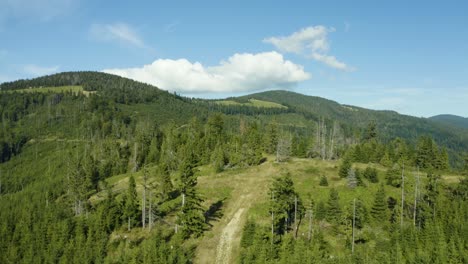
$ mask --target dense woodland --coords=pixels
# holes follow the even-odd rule
[[[358,109],[350,110],[333,102],[282,91],[252,95],[252,98],[280,103],[288,108],[263,108],[251,106],[229,106],[210,101],[183,97],[160,90],[155,87],[108,74],[89,72],[73,72],[1,84],[0,103],[0,263],[192,263],[198,241],[210,228],[209,220],[220,208],[206,206],[200,193],[197,179],[201,167],[210,168],[214,173],[257,166],[267,161],[290,162],[295,158],[338,162],[336,177],[350,190],[363,190],[368,200],[360,199],[340,201],[342,193],[328,185],[332,179],[322,176],[319,185],[330,191],[327,200],[298,192],[291,174],[273,175],[268,195],[269,205],[261,221],[249,219],[243,229],[239,263],[468,263],[468,180],[463,176],[455,183],[445,183],[441,176],[445,174],[468,174],[468,141],[466,130],[446,128],[430,121],[391,113]],[[54,87],[76,85],[92,93],[60,92],[34,92],[34,87]],[[115,178],[125,179],[124,185],[116,185]],[[400,189],[403,196],[396,196]]]

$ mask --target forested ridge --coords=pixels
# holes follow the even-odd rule
[[[263,177],[248,212],[242,215],[245,222],[236,254],[227,260],[236,263],[468,263],[467,199],[468,195],[468,140],[466,130],[441,125],[429,120],[342,105],[323,99],[282,91],[266,92],[228,100],[243,102],[251,98],[282,104],[283,108],[220,104],[214,101],[182,97],[145,84],[108,74],[92,72],[68,72],[38,78],[0,84],[0,105],[0,263],[192,263],[197,257],[200,262],[216,263],[216,258],[200,260],[200,241],[210,236],[219,237],[216,226],[222,223],[224,213],[238,198],[232,189],[245,183],[241,180],[233,182],[229,176]],[[79,86],[90,93],[62,90],[33,91],[39,87],[72,86]],[[205,183],[219,181],[220,186],[210,187]]]

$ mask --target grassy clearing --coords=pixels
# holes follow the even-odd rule
[[[281,163],[274,162],[274,157],[269,156],[267,162],[258,166],[248,168],[230,169],[218,174],[214,173],[209,166],[198,167],[198,189],[205,200],[204,205],[207,209],[217,203],[221,205],[216,217],[212,218],[209,222],[210,228],[198,242],[195,261],[199,263],[212,263],[220,250],[218,246],[226,229],[234,218],[240,218],[237,222],[237,228],[233,233],[230,248],[231,263],[237,263],[239,254],[239,244],[243,227],[248,217],[261,225],[269,226],[270,222],[269,211],[269,185],[275,177],[288,173],[291,175],[300,198],[306,203],[311,198],[315,204],[321,201],[326,203],[331,187],[339,191],[340,203],[343,211],[350,210],[354,198],[362,200],[369,211],[372,206],[376,192],[381,183],[385,183],[385,168],[377,164],[353,164],[357,168],[362,170],[371,165],[378,170],[379,183],[371,183],[364,179],[365,186],[360,186],[351,190],[347,185],[347,180],[339,178],[338,173],[340,161],[328,161],[293,158],[289,162]],[[135,173],[130,173],[112,177],[107,180],[116,192],[121,192],[127,188],[129,175],[134,175],[137,185],[137,190],[141,196],[142,186],[142,171]],[[344,244],[345,236],[336,234],[328,225],[321,226],[325,237],[332,247],[340,247]],[[414,191],[416,171],[408,169],[406,173],[405,192],[406,201],[412,201],[414,197]],[[385,185],[386,195],[395,198],[400,204],[401,189]],[[445,184],[457,183],[461,176],[454,175],[443,175],[442,178]],[[319,186],[320,176],[327,176],[329,186]],[[426,174],[420,172],[421,188],[423,188],[427,180]],[[149,167],[150,182],[154,182],[155,167]],[[319,222],[314,223],[318,225],[323,225]],[[177,175],[172,175],[174,180]],[[172,218],[166,222],[172,222]],[[307,228],[303,226],[299,228]]]
[[[250,106],[262,108],[278,108],[287,109],[287,107],[283,105],[273,102],[266,101],[254,99],[249,99],[247,103],[242,103],[231,100],[224,100],[216,101],[217,104],[225,105],[230,106]]]
[[[3,91],[1,92],[10,93],[16,92],[25,93],[31,93],[35,92],[44,93],[55,93],[72,92],[76,94],[81,93],[87,96],[95,92],[85,91],[83,90],[82,86],[59,86],[57,87],[32,87],[24,89],[13,90]]]

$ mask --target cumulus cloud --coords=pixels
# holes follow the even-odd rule
[[[111,42],[116,41],[141,48],[146,48],[146,45],[143,40],[138,34],[130,25],[123,23],[114,23],[112,24],[95,24],[91,25],[90,32],[91,36],[98,40],[103,41],[109,41]]]
[[[34,64],[28,64],[23,67],[23,71],[27,74],[34,76],[41,76],[50,74],[54,73],[58,71],[60,67],[58,66],[45,67],[36,65]]]
[[[219,65],[207,67],[198,62],[193,63],[185,59],[172,60],[170,59],[159,59],[150,64],[139,68],[117,69],[108,69],[102,71],[118,75],[158,86],[163,89],[185,93],[192,93],[213,92],[220,93],[254,91],[268,89],[287,89],[293,87],[299,82],[309,79],[310,75],[304,71],[303,67],[284,59],[282,55],[274,51],[255,54],[244,53],[242,54],[235,54],[226,61],[221,61]]]
[[[353,68],[340,61],[335,57],[328,54],[330,47],[328,39],[328,33],[334,32],[335,28],[329,28],[321,25],[304,28],[288,36],[284,36],[265,38],[263,42],[271,44],[275,46],[280,51],[288,53],[293,53],[305,56],[325,64],[333,68],[346,71],[352,71]]]

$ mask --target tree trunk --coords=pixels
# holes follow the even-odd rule
[[[401,229],[403,226],[404,209],[404,179],[405,181],[404,174],[404,163],[403,166],[402,171],[402,175],[401,196],[402,201],[401,208],[401,216],[400,223]]]
[[[355,235],[355,225],[356,209],[356,200],[354,197],[353,204],[353,215],[352,232],[352,254],[354,254]]]
[[[152,193],[150,189],[149,196],[149,213],[148,211],[149,217],[149,221],[148,226],[151,231],[152,228],[153,220],[152,203]]]
[[[414,200],[413,217],[413,225],[416,226],[416,222],[417,206],[418,195],[419,181],[419,166],[418,168],[417,175],[415,179],[415,187]]]
[[[295,196],[295,205],[294,220],[295,228],[294,226],[295,238],[297,239],[298,221],[297,223],[297,196]]]

